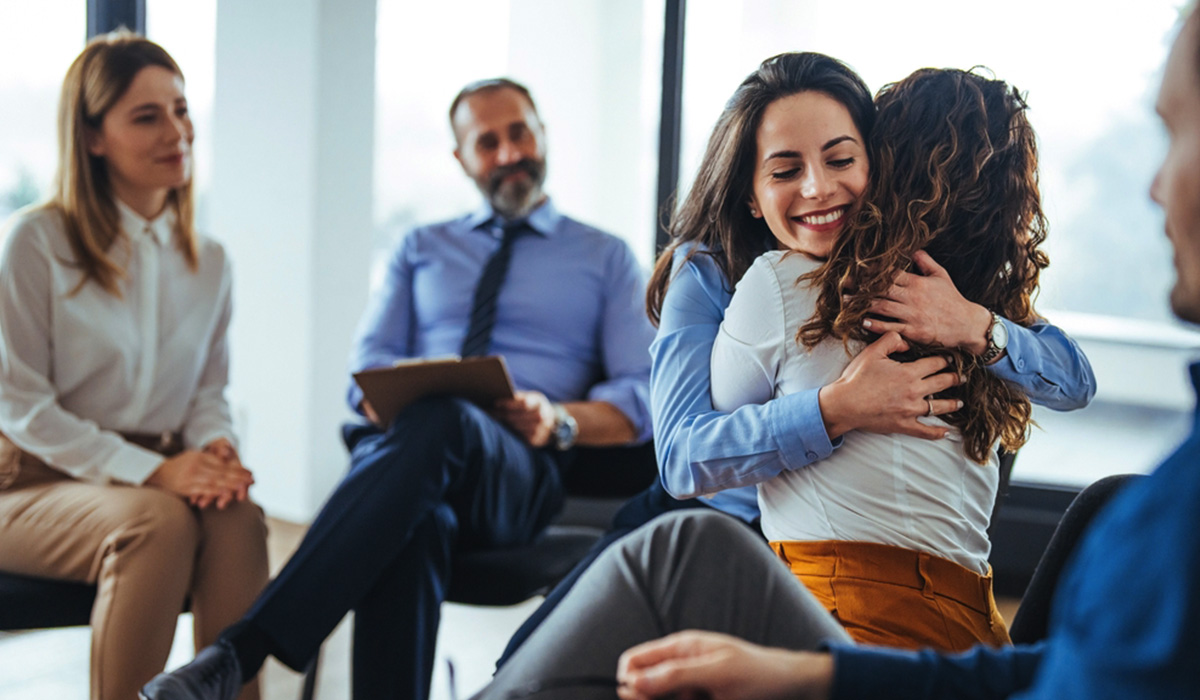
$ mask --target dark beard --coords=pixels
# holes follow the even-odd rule
[[[518,218],[524,215],[542,199],[542,187],[546,174],[545,162],[527,158],[510,165],[498,167],[488,176],[484,190],[485,194],[495,210],[507,218]],[[527,181],[504,182],[506,176],[519,172],[524,173],[529,177]]]

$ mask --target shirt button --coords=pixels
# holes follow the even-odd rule
[[[1018,360],[1018,361],[1017,365],[1019,369],[1024,369],[1025,367],[1025,362],[1022,358],[1022,360]]]
[[[806,457],[811,461],[815,461],[818,457],[817,453],[816,453],[812,451],[808,451],[807,453],[806,451]]]

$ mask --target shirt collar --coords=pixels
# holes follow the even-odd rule
[[[152,234],[153,240],[163,246],[169,245],[172,239],[176,220],[174,208],[170,206],[165,207],[163,212],[153,220],[146,220],[118,198],[114,198],[118,209],[121,227],[132,240],[136,240],[148,231]]]
[[[552,236],[557,232],[562,216],[556,208],[548,195],[543,203],[532,211],[526,219],[531,229],[542,236]],[[504,221],[503,217],[496,213],[489,203],[485,203],[480,209],[469,215],[466,222],[468,230],[473,230],[493,226],[498,226]]]

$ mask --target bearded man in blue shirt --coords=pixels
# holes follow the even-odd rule
[[[503,355],[518,390],[515,397],[485,408],[447,396],[423,400],[406,408],[387,426],[352,382],[348,403],[370,421],[344,429],[352,468],[312,524],[300,548],[243,619],[183,669],[157,678],[143,690],[143,698],[232,698],[270,654],[294,669],[303,669],[347,611],[355,610],[353,692],[359,698],[425,698],[429,691],[439,619],[456,548],[510,547],[531,542],[562,508],[562,471],[572,459],[574,445],[615,445],[649,440],[648,382],[652,328],[641,306],[646,281],[629,247],[619,239],[560,214],[542,190],[546,167],[545,132],[528,89],[509,79],[468,84],[451,104],[450,119],[456,140],[455,157],[486,198],[482,209],[457,219],[413,229],[391,255],[385,281],[373,297],[361,323],[350,362],[351,371],[390,366],[402,359],[450,355]]]

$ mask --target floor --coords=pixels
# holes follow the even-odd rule
[[[89,641],[88,628],[65,629],[8,634],[0,633],[0,698],[7,700],[87,700]],[[536,599],[510,608],[480,608],[450,604],[444,607],[431,700],[452,700],[466,698],[487,683],[495,661],[511,634],[539,603]],[[325,644],[316,697],[320,700],[338,700],[350,697],[349,655],[351,650],[348,619],[340,626]],[[263,700],[294,700],[299,697],[303,677],[271,660],[263,672]],[[271,519],[269,543],[273,573],[278,569],[297,545],[304,532],[304,526]],[[190,616],[183,615],[180,622],[168,667],[176,667],[193,657]],[[446,660],[454,662],[457,693],[450,692]],[[1001,610],[1009,621],[1016,607],[1016,600],[1000,600]]]

